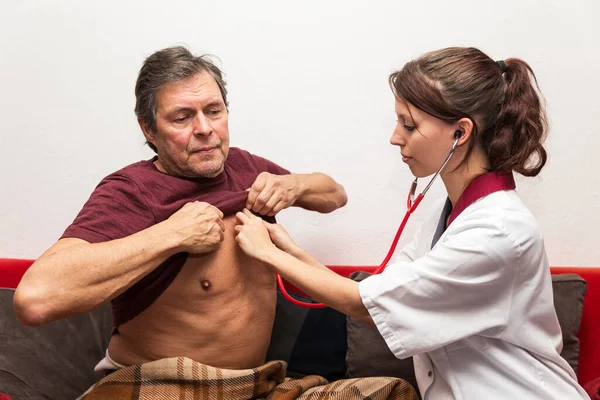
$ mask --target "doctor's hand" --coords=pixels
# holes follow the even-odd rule
[[[272,224],[265,221],[264,220],[264,224],[270,236],[271,241],[275,244],[276,247],[285,252],[291,255],[294,255],[301,250],[298,246],[289,235],[289,233],[279,224]]]
[[[241,249],[248,255],[253,258],[264,261],[266,256],[269,252],[278,249],[271,240],[269,233],[262,219],[254,215],[249,210],[245,209],[243,211],[236,214],[239,224],[235,226],[236,236],[236,240]]]
[[[300,182],[292,175],[276,175],[266,172],[262,172],[256,179],[249,191],[246,208],[262,215],[273,216],[283,209],[292,206],[297,200],[302,192]]]

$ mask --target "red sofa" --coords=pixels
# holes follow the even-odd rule
[[[600,318],[595,317],[600,305],[600,267],[551,267],[551,274],[574,273],[579,275],[587,281],[587,291],[585,297],[581,324],[579,333],[580,345],[580,353],[578,375],[579,382],[583,385],[596,378],[600,377]],[[6,259],[0,258],[0,288],[15,288],[26,270],[33,262],[33,260],[15,259]],[[330,268],[339,274],[348,277],[353,271],[360,270],[372,272],[376,267],[354,266],[331,266]]]

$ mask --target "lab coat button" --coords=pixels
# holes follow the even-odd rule
[[[433,373],[431,370],[429,371],[428,372],[428,376],[431,377],[432,377]]]

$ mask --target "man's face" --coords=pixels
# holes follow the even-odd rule
[[[158,149],[158,159],[155,164],[159,170],[174,176],[197,177],[214,177],[223,171],[229,148],[228,113],[217,83],[212,76],[205,72],[201,72],[186,80],[165,85],[159,89],[156,95],[157,108],[156,117],[156,132],[151,132],[143,122],[139,122],[146,139]]]

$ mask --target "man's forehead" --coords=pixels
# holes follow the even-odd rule
[[[157,92],[156,98],[158,108],[161,108],[168,112],[173,109],[190,106],[192,104],[205,106],[215,104],[224,104],[218,84],[212,76],[204,71],[184,80],[168,83],[162,86]]]

